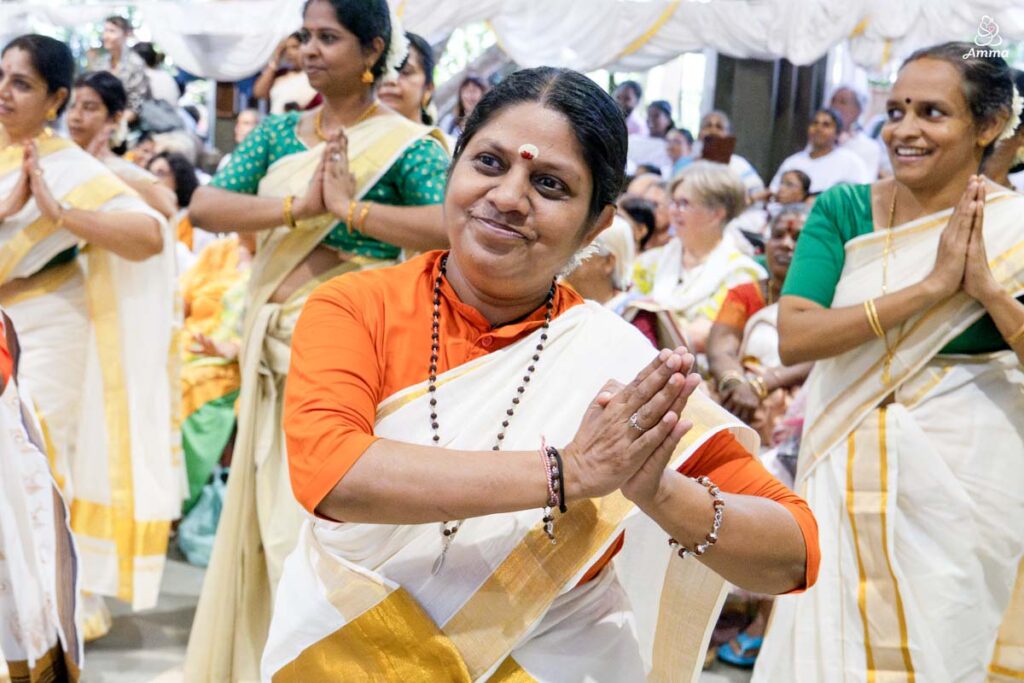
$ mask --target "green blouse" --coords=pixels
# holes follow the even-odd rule
[[[234,151],[228,164],[215,175],[210,184],[220,189],[255,195],[260,182],[272,164],[284,156],[305,151],[309,148],[298,138],[297,127],[301,113],[293,111],[278,115],[268,116]],[[413,206],[438,204],[442,202],[449,159],[440,143],[432,138],[424,138],[412,144],[365,195],[367,200],[390,205]],[[399,247],[374,239],[354,230],[350,232],[341,220],[324,239],[323,244],[342,251],[383,259],[395,259],[399,254]]]
[[[851,185],[844,184],[833,187],[819,196],[799,238],[796,251],[782,290],[782,294],[802,297],[830,308],[845,261],[844,244],[858,236],[870,233],[874,230],[871,202],[871,186],[867,184]],[[1008,349],[1008,346],[989,315],[985,315],[942,349],[944,354],[979,354]]]

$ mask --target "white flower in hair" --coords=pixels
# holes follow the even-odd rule
[[[407,56],[409,47],[405,33],[400,20],[392,9],[390,17],[391,29],[391,38],[383,77],[383,81],[393,81],[397,79],[399,71]]]
[[[1012,138],[1015,134],[1021,122],[1022,109],[1024,111],[1024,98],[1016,86],[1013,86],[1013,97],[1010,109],[1010,117],[1004,129],[998,139],[1000,141]]]

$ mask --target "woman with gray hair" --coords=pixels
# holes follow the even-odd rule
[[[688,167],[671,185],[672,217],[677,234],[667,245],[644,253],[638,260],[634,278],[637,289],[648,298],[633,303],[625,317],[636,319],[636,324],[651,338],[666,343],[675,340],[703,356],[711,326],[729,290],[740,284],[758,281],[768,276],[763,268],[742,252],[731,232],[724,231],[726,224],[740,214],[746,206],[745,188],[736,174],[722,164],[700,161]]]
[[[564,279],[585,299],[593,300],[618,314],[622,315],[629,300],[629,291],[636,251],[632,225],[624,218],[616,214],[611,225],[594,239],[589,250],[582,257],[579,263]]]

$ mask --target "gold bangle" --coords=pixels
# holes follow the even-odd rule
[[[295,196],[293,195],[289,195],[284,198],[283,205],[283,214],[284,224],[290,229],[296,229],[297,224],[293,214],[293,207]]]
[[[346,228],[348,233],[351,234],[353,230],[354,214],[356,208],[358,204],[355,200],[350,200],[348,207],[347,217],[346,222]]]
[[[874,299],[870,299],[864,302],[864,306],[869,325],[872,331],[878,338],[883,339],[885,338],[885,332],[880,322],[875,304]]]
[[[746,379],[743,373],[735,370],[725,372],[717,382],[717,389],[720,394],[726,389],[733,384],[744,383]]]
[[[764,378],[758,375],[748,375],[746,379],[760,400],[764,400],[768,395],[768,391],[767,384]]]
[[[362,204],[362,209],[356,221],[356,230],[362,233],[364,230],[365,223],[368,215],[371,209],[371,203],[367,202]]]
[[[1024,325],[1022,325],[1021,328],[1007,339],[1007,342],[1010,347],[1013,347],[1024,339]]]

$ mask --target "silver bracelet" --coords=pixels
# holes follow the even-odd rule
[[[707,535],[704,542],[697,544],[693,550],[688,549],[673,538],[669,538],[669,544],[673,549],[677,548],[679,557],[685,559],[688,555],[701,556],[712,546],[717,542],[724,512],[725,502],[721,495],[720,489],[706,476],[701,476],[694,480],[706,487],[713,500],[714,516],[711,530]]]

